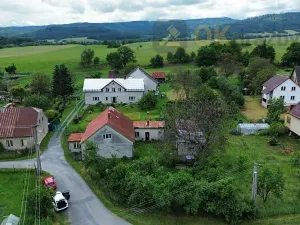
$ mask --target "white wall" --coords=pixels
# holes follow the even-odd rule
[[[41,142],[46,135],[47,135],[48,131],[48,119],[42,110],[41,110],[38,116],[38,129],[37,127],[38,133],[38,142],[41,143]]]
[[[94,105],[100,102],[101,102],[104,104],[111,104],[113,101],[112,97],[116,97],[116,103],[135,103],[139,101],[143,95],[145,93],[142,91],[138,91],[140,92],[85,92],[85,104],[88,105]],[[95,101],[94,102],[93,97],[99,97],[99,101]],[[129,97],[133,97],[131,96],[135,97],[135,100],[129,100]],[[107,96],[107,101],[106,99]]]
[[[264,95],[262,97],[267,99],[267,101],[271,100],[271,96],[273,98],[280,98],[280,96],[284,96],[284,98],[285,106],[296,105],[300,100],[300,87],[293,82],[293,81],[289,79],[276,88],[271,92],[267,95],[262,94]],[[281,87],[285,87],[286,88],[285,91],[281,91]],[[292,91],[292,87],[296,87],[296,91]],[[295,96],[295,100],[291,100],[291,96]],[[267,106],[265,105],[264,105],[265,107]]]
[[[297,118],[289,114],[287,114],[285,118],[285,125],[293,132],[299,136],[300,136],[300,119]],[[290,123],[287,122],[287,118],[290,118]]]
[[[81,152],[81,147],[79,148],[75,148],[75,143],[78,144],[80,143],[78,142],[69,142],[68,146],[69,144],[69,151],[72,152]]]
[[[156,91],[157,91],[157,88],[158,84],[153,80],[143,73],[141,70],[137,69],[136,71],[129,75],[131,76],[128,77],[135,78],[140,78],[144,79],[145,87],[145,93],[146,93],[151,90]]]
[[[133,154],[133,142],[122,135],[107,125],[105,125],[93,135],[88,139],[98,145],[98,154],[106,158],[111,158],[113,154],[114,155],[121,158],[121,157],[126,156],[129,158],[131,158]],[[112,139],[103,139],[103,134],[107,134],[106,133],[112,134]],[[84,152],[86,142],[85,142],[83,143],[82,144],[82,152]]]
[[[145,132],[149,132],[150,136],[150,140],[159,140],[163,139],[164,135],[164,130],[162,129],[153,129],[155,128],[151,129],[149,128],[145,129],[137,128],[136,127],[135,132],[139,132],[139,137],[135,137],[136,140],[145,140],[146,136]]]

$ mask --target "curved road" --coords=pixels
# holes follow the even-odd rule
[[[42,165],[42,169],[54,175],[57,185],[59,190],[70,190],[71,196],[68,212],[70,221],[72,225],[129,225],[129,223],[115,215],[104,206],[77,172],[69,165],[65,159],[63,150],[61,146],[61,134],[55,133],[49,143],[47,151],[41,156]],[[5,162],[0,162],[0,168],[28,168],[26,167],[34,168],[34,159],[30,160]]]

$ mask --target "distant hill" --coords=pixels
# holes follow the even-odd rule
[[[180,40],[186,40],[191,39],[197,27],[202,26],[212,27],[219,26],[220,31],[227,25],[229,25],[229,29],[226,33],[226,38],[242,38],[249,37],[250,33],[254,38],[260,33],[274,33],[287,34],[287,30],[291,30],[296,32],[300,32],[300,13],[295,13],[272,14],[239,20],[235,20],[227,17],[219,18],[194,19],[188,20],[147,21],[118,22],[116,23],[79,23],[56,25],[39,26],[17,27],[10,27],[0,28],[0,36],[11,37],[20,37],[41,40],[54,39],[59,40],[67,38],[71,38],[88,37],[89,39],[102,40],[122,40],[126,39],[145,40],[155,40],[164,38],[171,34],[173,36]],[[204,29],[200,31],[201,39],[207,37]]]

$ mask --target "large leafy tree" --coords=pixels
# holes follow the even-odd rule
[[[261,172],[259,173],[258,178],[258,184],[257,191],[258,195],[262,197],[263,201],[266,202],[270,194],[273,194],[275,197],[280,198],[282,197],[282,192],[284,188],[285,182],[284,180],[282,171],[278,168],[276,170],[272,170],[272,169],[267,167],[263,167]]]
[[[34,75],[30,84],[31,91],[34,93],[43,95],[48,94],[51,92],[51,81],[48,75],[38,73]]]
[[[229,53],[224,53],[219,56],[219,58],[218,63],[220,71],[221,74],[227,77],[231,76],[229,75],[235,75],[233,74],[238,73],[241,67],[240,63],[238,63],[234,55],[233,55]]]
[[[59,65],[56,65],[54,70],[52,84],[52,93],[54,97],[58,97],[63,99],[64,103],[65,103],[66,98],[73,94],[74,92],[74,90],[72,78],[71,74],[68,68],[63,64]]]
[[[122,46],[118,48],[117,52],[112,53],[108,54],[106,59],[107,59],[109,65],[114,69],[122,69],[130,62],[136,62],[135,57],[134,51],[128,47],[126,46]]]
[[[80,61],[81,66],[87,68],[85,67],[90,67],[92,65],[95,52],[94,54],[94,50],[90,49],[85,49],[81,54],[81,63]]]
[[[17,86],[15,86],[10,89],[10,94],[13,98],[18,99],[22,102],[24,98],[27,94],[27,92],[23,87]]]
[[[125,77],[131,72],[138,67],[138,64],[134,62],[129,62],[120,72],[120,74],[124,77]]]
[[[164,59],[161,55],[157,54],[154,58],[153,56],[150,61],[151,67],[156,68],[163,67],[164,63]]]
[[[148,94],[143,95],[141,99],[140,99],[138,103],[141,109],[144,110],[149,110],[154,109],[158,101],[157,96],[156,96],[154,91],[151,91],[147,93]]]
[[[16,73],[16,69],[17,69],[15,65],[13,63],[12,65],[5,67],[5,71],[10,74],[15,74]]]
[[[294,42],[287,48],[287,52],[282,56],[282,64],[285,66],[296,66],[300,65],[300,43],[296,42]]]
[[[93,61],[94,66],[97,67],[100,65],[100,58],[99,57],[95,57]]]
[[[217,51],[213,48],[209,46],[202,46],[198,51],[197,55],[195,59],[197,66],[211,66],[216,64],[218,60],[218,56]]]
[[[34,107],[39,108],[44,110],[49,108],[50,104],[49,105],[49,100],[46,96],[34,94],[29,96],[24,99],[24,105],[27,107]]]
[[[173,62],[176,63],[186,63],[190,61],[190,56],[186,53],[185,49],[180,47],[180,48],[177,49],[173,57]]]
[[[265,58],[270,60],[270,62],[274,62],[276,53],[274,47],[269,45],[268,46],[265,40],[261,45],[256,46],[250,54],[253,57],[258,57]]]

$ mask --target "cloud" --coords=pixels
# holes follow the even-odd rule
[[[297,1],[279,0],[226,0],[228,1],[220,0],[145,0],[141,1],[123,0],[53,0],[20,0],[16,1],[6,0],[1,0],[0,4],[1,26],[23,25],[61,24],[79,22],[105,22],[128,21],[146,20],[169,19],[181,19],[219,17],[230,17],[238,19],[271,13],[277,13],[293,11],[300,11],[300,6]]]

